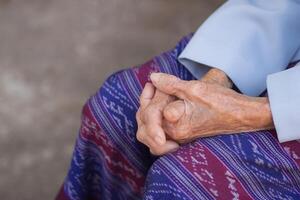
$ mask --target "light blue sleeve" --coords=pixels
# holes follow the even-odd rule
[[[209,66],[221,69],[227,74],[238,88],[245,94],[252,96],[259,96],[267,87],[273,119],[280,143],[281,142],[300,139],[300,65],[294,68],[284,71],[289,63],[300,60],[300,0],[274,0],[270,1],[254,0],[229,0],[212,15],[206,21],[197,31],[187,46],[179,57],[179,61],[189,69],[196,77],[200,78],[209,70]]]
[[[263,92],[266,88],[266,81],[267,75],[284,70],[290,62],[297,59],[295,55],[300,45],[300,0],[274,0],[270,1],[256,0],[229,0],[206,20],[200,27],[179,57],[179,61],[195,74],[196,77],[200,77],[207,72],[208,68],[202,64],[221,69],[228,75],[241,92],[253,96],[257,96]]]
[[[272,114],[278,138],[280,142],[285,142],[300,139],[300,63],[292,68],[284,71],[269,75],[267,78],[267,85],[270,104]]]

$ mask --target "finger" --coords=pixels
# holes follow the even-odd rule
[[[144,125],[142,121],[141,122],[140,110],[139,108],[136,114],[136,118],[138,130],[137,129],[136,137],[138,141],[142,142],[144,137],[143,136],[142,134],[146,131],[141,131],[144,129]]]
[[[152,138],[145,134],[146,133],[144,125],[140,126],[137,132],[137,140],[139,141],[148,147],[150,151],[153,155],[162,155],[171,152],[175,151],[179,148],[179,144],[173,141],[169,140],[163,145],[160,145],[155,142]]]
[[[153,84],[156,88],[165,93],[171,95],[175,96],[179,98],[184,99],[185,95],[185,90],[187,89],[188,85],[188,81],[184,81],[180,79],[175,76],[163,73],[152,73],[150,77]]]
[[[145,127],[143,123],[142,125],[138,127],[138,130],[136,136],[137,140],[145,145],[150,148],[155,147],[157,145],[150,136],[146,134],[147,132]]]
[[[177,142],[178,143],[182,143],[180,142],[189,138],[188,132],[189,133],[190,128],[185,125],[186,124],[182,125],[179,123],[171,123],[167,121],[163,121],[163,129],[164,129],[167,136],[167,138],[168,138],[172,140]]]
[[[151,154],[159,156],[162,155],[172,152],[176,151],[179,147],[179,144],[171,140],[169,140],[163,145],[159,146],[155,144],[151,145],[150,150]]]
[[[184,115],[185,111],[185,102],[182,100],[178,100],[170,103],[164,108],[163,113],[163,117],[168,121],[174,123],[176,122]]]
[[[148,146],[145,139],[146,138],[145,135],[146,137],[144,127],[145,126],[141,125],[139,126],[138,127],[137,133],[136,135],[136,139],[140,142],[146,145],[147,146]]]
[[[152,100],[151,101],[151,105],[148,106],[146,110],[143,111],[143,121],[145,124],[146,130],[148,135],[152,137],[154,141],[161,145],[165,143],[166,139],[164,131],[161,126],[162,122],[162,115],[163,109],[171,100],[169,95],[165,94],[158,90],[156,90],[155,94]]]
[[[173,101],[177,98],[176,97],[168,95],[168,94],[161,92],[163,91],[157,90],[156,90],[153,98],[152,99],[151,103],[156,104],[161,108],[165,107],[168,103]]]
[[[160,108],[157,107],[153,109],[149,109],[147,113],[146,112],[145,123],[145,128],[147,132],[147,136],[148,134],[157,144],[161,145],[165,144],[166,140],[166,138],[164,130],[162,128],[162,113],[160,109]]]
[[[146,84],[140,96],[140,105],[142,108],[147,107],[150,103],[152,98],[153,98],[155,91],[155,90],[154,86],[150,83],[146,83]]]

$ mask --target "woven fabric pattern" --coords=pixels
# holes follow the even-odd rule
[[[106,80],[97,93],[88,100],[82,111],[82,122],[68,175],[56,200],[67,199],[71,200],[126,199],[141,199],[154,200],[158,199],[171,200],[184,199],[188,200],[205,199],[300,199],[300,141],[295,141],[283,144],[279,144],[275,133],[271,131],[263,131],[198,139],[191,143],[184,145],[177,151],[158,158],[151,155],[146,147],[136,140],[137,125],[135,115],[139,105],[139,96],[145,83],[149,81],[149,73],[154,72],[162,72],[172,74],[185,80],[191,80],[195,78],[177,61],[177,57],[184,48],[192,35],[182,39],[175,48],[156,57],[143,65],[123,70],[115,73]]]

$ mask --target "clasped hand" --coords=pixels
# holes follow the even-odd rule
[[[138,126],[137,139],[149,147],[151,153],[155,155],[162,155],[178,149],[180,144],[189,142],[197,138],[212,136],[223,134],[239,133],[249,131],[269,129],[274,127],[267,97],[251,97],[238,93],[231,89],[232,84],[224,73],[216,69],[212,69],[200,80],[185,81],[171,75],[160,73],[152,73],[151,78],[152,84],[147,82],[140,97],[140,107],[136,115]]]

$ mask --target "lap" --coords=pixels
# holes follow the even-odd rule
[[[174,75],[185,80],[190,80],[194,79],[191,73],[182,65],[176,59],[189,40],[190,36],[186,36],[180,41],[175,48],[159,55],[142,65],[121,70],[113,74],[103,83],[98,92],[89,99],[88,104],[97,122],[103,131],[118,151],[122,152],[126,158],[132,162],[135,166],[139,167],[143,170],[147,169],[148,165],[145,165],[149,152],[147,148],[136,140],[137,125],[135,116],[139,106],[139,97],[145,84],[150,81],[149,77],[152,72],[162,72]]]
[[[160,55],[155,57],[148,62],[144,64],[119,71],[113,74],[105,81],[96,94],[89,98],[84,107],[82,113],[82,122],[75,148],[69,172],[64,185],[64,189],[71,196],[83,198],[86,194],[91,194],[96,196],[100,194],[105,197],[112,197],[113,194],[117,196],[126,194],[131,199],[136,199],[139,195],[145,179],[148,170],[154,159],[150,154],[147,147],[136,140],[137,123],[135,117],[139,104],[139,97],[145,83],[149,81],[149,75],[153,72],[162,72],[171,74],[186,80],[190,80],[194,77],[176,60],[191,36],[182,39],[175,48]]]
[[[170,190],[173,195],[192,197],[196,199],[205,196],[209,199],[222,197],[235,198],[265,198],[271,196],[275,198],[284,197],[293,197],[299,194],[299,169],[294,160],[268,131],[263,132],[250,133],[201,139],[182,147],[178,151],[159,158],[152,166],[148,174],[145,197],[153,195],[151,191],[161,196],[158,191],[170,196]],[[145,83],[149,81],[149,74],[159,71],[172,74],[186,80],[194,79],[190,73],[177,61],[177,57],[187,43],[188,38],[184,38],[175,49],[160,55],[142,65],[117,72],[108,78],[95,96],[91,98],[92,107],[97,108],[95,114],[100,116],[98,121],[118,150],[123,152],[125,158],[136,166],[147,167],[142,170],[147,170],[153,160],[150,159],[148,150],[145,146],[137,142],[135,137],[137,126],[136,128],[135,114],[139,106],[139,96]],[[156,185],[161,178],[163,185]],[[98,114],[101,109],[103,114]],[[180,195],[174,191],[180,191]],[[152,187],[157,188],[152,191]]]
[[[167,195],[166,199],[253,199],[299,199],[300,195],[300,172],[299,167],[296,162],[283,148],[275,137],[268,131],[261,131],[259,132],[228,135],[199,139],[192,143],[182,146],[178,151],[159,158],[152,166],[148,174],[145,190],[144,199],[149,199],[158,197],[163,195]]]
[[[259,132],[255,134],[241,134],[199,139],[192,143],[182,146],[178,151],[159,158],[154,163],[148,173],[145,191],[145,198],[162,199],[162,195],[169,197],[173,195],[175,199],[184,199],[241,198],[245,199],[250,197],[257,198],[273,196],[277,198],[286,196],[293,197],[299,194],[299,169],[292,157],[283,148],[269,132]],[[187,43],[190,37],[186,37],[172,50],[162,54],[142,65],[117,72],[112,75],[106,80],[97,93],[90,98],[83,109],[82,125],[75,150],[69,176],[66,183],[73,183],[71,190],[82,187],[83,183],[92,184],[99,179],[110,179],[119,187],[120,178],[125,178],[131,185],[142,183],[144,179],[142,174],[146,174],[153,160],[147,148],[136,140],[135,136],[137,128],[135,117],[136,112],[139,106],[139,96],[145,83],[149,81],[149,75],[156,71],[172,74],[185,80],[195,79],[176,59]],[[104,194],[108,186],[104,184],[96,187],[95,193]],[[85,179],[81,180],[77,179],[87,171],[91,171],[92,180]],[[122,167],[118,166],[114,159],[116,159],[122,163]],[[290,147],[295,146],[299,149],[299,144],[291,143]],[[138,186],[133,190],[138,192],[141,186]],[[120,187],[116,189],[121,193],[123,189]],[[108,173],[99,173],[105,169]],[[136,187],[132,186],[123,190]],[[124,169],[128,170],[123,173]]]

